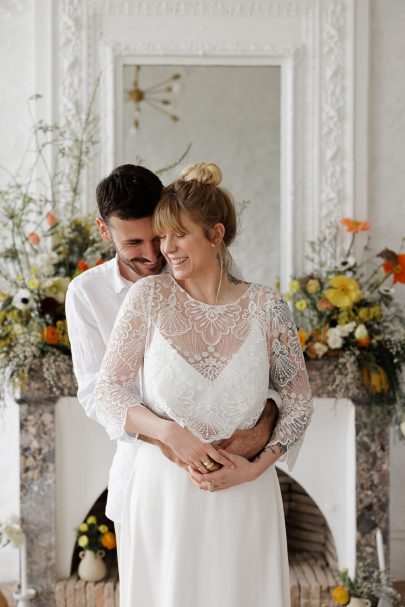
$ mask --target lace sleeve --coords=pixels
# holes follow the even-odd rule
[[[286,452],[279,461],[286,460],[290,471],[293,467],[303,441],[305,431],[309,424],[313,409],[311,393],[303,355],[295,324],[288,306],[278,295],[271,294],[268,298],[266,306],[266,315],[268,335],[268,345],[270,369],[270,382],[277,390],[282,400],[278,421],[267,446],[277,445]]]
[[[142,406],[140,393],[136,390],[135,381],[138,372],[143,362],[148,328],[149,304],[153,290],[153,283],[146,279],[138,282],[131,288],[120,309],[103,360],[95,390],[95,397],[98,419],[105,427],[110,439],[120,438],[125,432],[125,425],[128,408],[135,406]]]

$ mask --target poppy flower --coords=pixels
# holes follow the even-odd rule
[[[32,245],[36,245],[35,246],[39,244],[41,239],[40,239],[39,235],[35,232],[30,232],[28,235],[28,239]]]
[[[50,345],[54,345],[58,343],[60,338],[58,330],[55,327],[51,326],[46,326],[44,330],[43,329],[42,337],[45,342]]]
[[[325,291],[325,295],[329,302],[339,308],[351,307],[355,303],[361,299],[361,294],[358,282],[354,279],[343,275],[337,275],[332,278],[329,281],[330,288]]]
[[[58,222],[55,216],[52,212],[48,212],[46,216],[46,220],[49,226],[52,228],[56,226]]]
[[[383,265],[384,272],[387,274],[392,274],[394,285],[398,282],[405,284],[405,254],[397,254],[395,260],[386,261]]]
[[[85,262],[81,260],[77,262],[77,268],[81,271],[83,272],[89,269],[90,266]]]
[[[351,218],[344,218],[339,221],[345,228],[347,232],[352,233],[369,230],[371,226],[368,221],[361,221],[355,220]]]

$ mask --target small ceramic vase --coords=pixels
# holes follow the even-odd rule
[[[347,607],[371,607],[371,601],[367,599],[352,597]]]
[[[79,556],[81,560],[78,569],[78,574],[81,579],[90,582],[97,582],[102,580],[107,575],[107,569],[103,559],[105,553],[102,549],[95,552],[91,550],[80,551]]]

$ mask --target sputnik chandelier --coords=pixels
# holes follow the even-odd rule
[[[140,83],[141,65],[135,65],[135,78],[133,86],[130,90],[126,90],[127,97],[126,101],[134,102],[135,107],[133,124],[136,130],[139,128],[142,104],[146,104],[169,117],[174,122],[179,122],[179,117],[167,109],[171,106],[171,102],[168,96],[176,91],[173,83],[181,79],[181,74],[175,73],[170,77],[151,86],[142,89]]]

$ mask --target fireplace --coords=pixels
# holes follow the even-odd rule
[[[375,530],[377,526],[382,529],[386,546],[388,541],[388,432],[369,438],[366,429],[366,400],[358,394],[350,400],[350,395],[330,395],[325,381],[329,376],[327,367],[316,363],[307,365],[315,397],[313,420],[294,470],[290,474],[283,463],[277,466],[284,499],[290,556],[293,604],[300,605],[299,593],[307,592],[308,597],[319,596],[320,588],[334,583],[330,573],[337,563],[353,572],[357,556],[374,558]],[[56,398],[44,393],[41,382],[35,382],[21,397],[21,513],[28,532],[28,554],[31,583],[38,589],[38,597],[32,605],[51,607],[55,604],[55,582],[71,576],[71,561],[75,546],[75,528],[86,516],[89,510],[106,488],[109,466],[116,446],[107,439],[104,429],[87,418],[74,397]],[[115,579],[107,582],[111,596],[117,594]],[[310,582],[318,570],[321,579]],[[30,448],[34,440],[37,446],[35,452]],[[299,589],[306,579],[307,589]],[[71,579],[71,588],[77,583]],[[374,468],[370,475],[370,462]],[[74,393],[73,381],[70,393]]]

